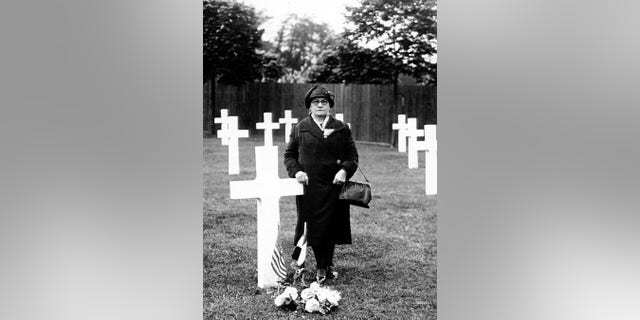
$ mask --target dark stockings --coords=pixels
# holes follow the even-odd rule
[[[333,266],[333,259],[335,247],[335,244],[329,244],[331,245],[315,246],[312,247],[316,260],[316,264],[317,268],[327,268]]]

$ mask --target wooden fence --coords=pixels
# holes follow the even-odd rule
[[[405,114],[409,117],[416,117],[419,129],[425,124],[436,124],[437,114],[436,110],[437,94],[436,88],[421,86],[399,86],[398,90],[400,98],[398,110],[393,109],[393,85],[329,84],[322,84],[335,94],[335,105],[331,113],[343,113],[345,122],[350,122],[355,140],[383,143],[394,143],[392,123],[397,122],[397,114]],[[213,124],[213,117],[220,116],[220,109],[229,109],[229,115],[238,115],[240,129],[249,129],[252,133],[256,133],[255,123],[263,121],[263,112],[273,112],[273,122],[284,116],[284,110],[291,109],[294,118],[303,119],[308,112],[304,105],[304,95],[314,84],[262,83],[252,83],[236,86],[216,84],[215,101],[213,98],[211,82],[205,82],[204,87],[203,129],[210,132],[218,126]]]

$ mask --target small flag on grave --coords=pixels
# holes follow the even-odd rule
[[[304,264],[306,257],[307,246],[306,235],[307,226],[305,221],[304,226],[304,230],[303,234],[298,241],[294,250],[292,257],[296,262],[297,266],[300,267]]]
[[[271,264],[272,269],[278,277],[283,281],[286,277],[286,270],[287,272],[285,260],[279,249],[275,247],[273,252]]]

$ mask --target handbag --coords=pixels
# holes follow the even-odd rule
[[[366,208],[370,208],[368,205],[372,197],[371,191],[371,187],[369,181],[366,177],[362,171],[358,165],[359,172],[364,176],[366,183],[351,181],[346,181],[343,185],[341,191],[339,195],[339,199],[347,202],[352,205]]]
[[[365,208],[370,208],[368,205],[372,197],[370,182],[366,177],[360,167],[357,161],[358,169],[364,178],[366,183],[351,181],[348,180],[343,184],[338,199],[353,205]],[[332,149],[329,151],[335,155]],[[297,127],[296,125],[296,134],[298,134]]]

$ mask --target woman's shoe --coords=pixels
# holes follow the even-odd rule
[[[327,277],[327,269],[325,268],[318,268],[317,271],[316,279],[319,284],[323,284],[326,281]]]
[[[326,278],[329,279],[336,279],[338,276],[338,272],[333,270],[330,266],[328,269]]]

